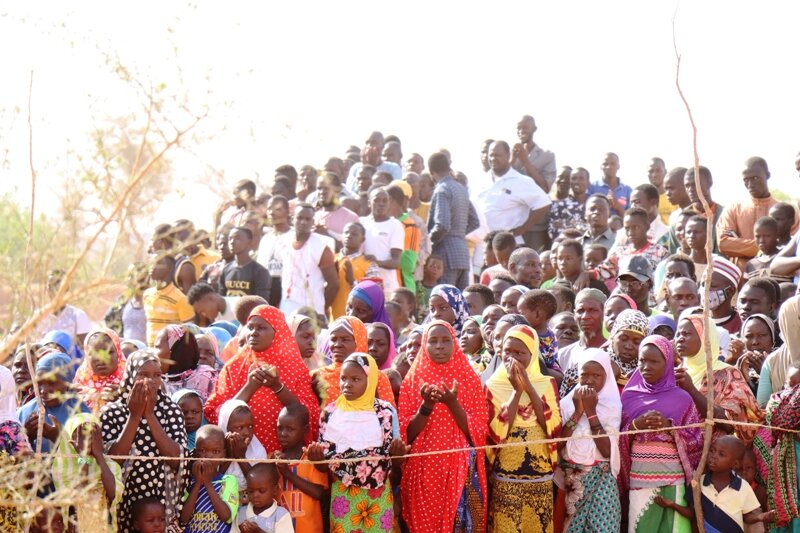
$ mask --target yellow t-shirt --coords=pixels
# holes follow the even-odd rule
[[[153,346],[157,335],[165,326],[172,324],[179,324],[192,319],[195,315],[194,310],[181,290],[170,282],[165,288],[152,287],[146,290],[143,296],[143,304],[146,315],[147,342],[149,346]]]
[[[668,201],[666,193],[662,193],[659,197],[658,211],[664,224],[669,224],[669,218],[671,213],[675,211],[678,207],[672,204]]]
[[[191,256],[190,261],[195,269],[195,277],[199,280],[203,272],[203,270],[206,266],[219,260],[222,256],[217,252],[206,249],[202,246],[199,246],[198,252]]]
[[[330,308],[331,319],[334,320],[345,315],[347,301],[349,294],[353,287],[346,281],[346,263],[348,262],[352,265],[353,271],[354,283],[358,283],[363,280],[366,275],[368,268],[373,264],[361,255],[351,259],[339,252],[336,257],[335,262],[338,270],[339,288]]]

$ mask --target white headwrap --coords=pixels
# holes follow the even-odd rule
[[[606,433],[616,433],[620,430],[622,406],[609,355],[603,350],[596,348],[588,348],[578,355],[577,366],[579,370],[588,362],[595,362],[601,365],[606,373],[606,377],[603,388],[598,393],[598,403],[596,409],[597,416]],[[566,448],[566,456],[570,462],[582,465],[592,465],[599,461],[609,460],[613,474],[617,475],[620,468],[620,462],[618,436],[609,434],[610,446],[610,457],[606,458],[600,453],[595,444],[595,440],[590,438],[575,439],[567,441]],[[573,397],[576,387],[560,401],[562,420],[566,420],[574,414],[575,408],[573,401]],[[574,437],[591,436],[590,423],[584,414],[571,434]]]
[[[19,422],[17,414],[17,406],[16,385],[11,371],[7,367],[0,366],[0,423],[8,421],[12,421]]]
[[[232,399],[223,403],[220,408],[218,417],[219,425],[227,434],[229,431],[228,426],[230,417],[235,410],[240,407],[244,407],[250,410],[248,404],[243,401],[236,399]],[[245,452],[245,459],[267,459],[267,454],[266,450],[255,435],[254,433]],[[244,475],[238,462],[232,462],[225,473],[235,476],[239,484],[240,490],[246,488],[246,481]]]

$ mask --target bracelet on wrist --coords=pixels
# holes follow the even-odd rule
[[[636,420],[634,419],[631,424],[631,426],[634,430],[638,431],[639,429],[636,425]]]
[[[424,404],[419,407],[418,413],[423,416],[429,416],[432,412],[432,408],[426,407]]]
[[[280,387],[276,390],[273,392],[276,394],[278,394],[284,390],[285,386],[286,385],[282,383]]]

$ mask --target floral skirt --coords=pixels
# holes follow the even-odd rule
[[[604,461],[592,466],[577,465],[563,462],[561,466],[564,471],[566,488],[567,523],[565,527],[565,533],[603,533],[620,531],[621,519],[621,507],[616,479],[610,469],[609,463]]]
[[[366,489],[352,486],[348,487],[336,478],[331,487],[330,527],[331,533],[343,533],[357,531],[364,533],[387,533],[392,531],[394,515],[393,506],[393,496],[390,484],[386,483],[381,487],[374,489]]]
[[[492,496],[489,506],[489,523],[488,532],[493,533],[514,533],[518,532],[531,533],[553,533],[553,481],[549,479],[542,481],[507,481],[494,478],[491,483],[492,489]]]

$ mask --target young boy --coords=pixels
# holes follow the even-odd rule
[[[444,264],[442,257],[435,254],[431,254],[426,261],[423,273],[423,279],[417,286],[416,296],[417,302],[417,309],[426,314],[429,307],[429,303],[431,291],[439,282],[443,274]]]
[[[557,304],[555,297],[546,290],[535,289],[527,292],[521,297],[518,303],[519,312],[526,318],[539,337],[539,344],[540,354],[547,365],[547,369],[558,373],[560,382],[561,374],[557,359],[558,343],[555,333],[549,328],[549,320],[556,314]],[[554,375],[548,371],[548,375]]]
[[[517,243],[514,235],[509,232],[498,232],[493,238],[491,243],[493,254],[497,262],[495,265],[491,266],[483,271],[480,277],[480,284],[488,286],[492,280],[501,274],[508,274],[508,263],[511,253],[516,249]]]
[[[719,438],[711,444],[706,473],[702,479],[701,498],[705,530],[710,533],[744,533],[745,523],[751,524],[774,521],[777,515],[775,511],[762,512],[759,502],[750,485],[734,473],[734,469],[739,468],[746,449],[744,443],[734,436],[726,435]],[[692,506],[683,506],[657,495],[654,501],[660,506],[673,509],[690,520],[694,521],[694,511]],[[692,488],[688,486],[686,496],[686,502],[692,502]]]
[[[600,244],[594,243],[586,246],[584,250],[584,260],[586,269],[595,269],[607,259],[608,253],[608,249]]]
[[[339,289],[331,305],[331,317],[335,319],[344,315],[348,296],[353,287],[364,279],[370,277],[375,266],[371,261],[367,260],[361,250],[365,239],[365,227],[359,222],[351,222],[344,226],[342,237],[342,248],[335,256],[335,264],[337,269],[339,281]]]
[[[166,508],[161,501],[153,497],[149,497],[134,502],[132,506],[133,526],[135,532],[142,533],[166,533]]]
[[[770,273],[771,263],[780,250],[778,243],[778,224],[775,219],[769,216],[765,216],[757,220],[754,226],[754,232],[755,240],[759,250],[758,255],[746,263],[744,275],[745,279],[751,279],[757,277],[772,277],[780,282],[792,280],[791,276],[788,277],[776,276]]]
[[[494,304],[494,295],[489,287],[479,284],[470,284],[462,292],[464,298],[467,305],[469,316],[482,315],[484,309],[489,306]]]
[[[280,495],[279,500],[281,506],[289,510],[296,533],[311,533],[323,530],[323,520],[320,502],[324,497],[328,489],[328,481],[326,473],[321,472],[310,464],[276,463],[279,474]],[[277,419],[278,437],[282,450],[273,454],[276,459],[297,460],[304,459],[303,441],[308,429],[308,410],[303,404],[293,404],[282,408]],[[250,483],[248,478],[248,491]]]
[[[274,464],[266,463],[257,463],[251,468],[246,476],[249,504],[239,511],[238,520],[239,532],[244,533],[259,533],[269,531],[275,533],[294,533],[291,514],[284,508],[278,505],[275,499],[278,489],[278,470]],[[321,527],[315,531],[322,531]]]
[[[417,304],[416,293],[405,287],[400,287],[392,293],[391,301],[399,305],[401,311],[398,318],[396,336],[398,345],[403,343],[407,338],[409,333],[416,327]]]
[[[791,204],[784,202],[778,202],[770,208],[768,215],[776,221],[778,229],[777,231],[778,243],[779,248],[786,246],[791,239],[796,217],[795,209]]]
[[[735,473],[751,486],[762,508],[768,508],[768,497],[766,489],[763,485],[759,484],[756,478],[756,471],[757,467],[755,454],[752,448],[747,448],[743,457],[740,468],[736,469]]]
[[[229,234],[229,248],[235,259],[226,265],[220,278],[218,290],[222,296],[232,297],[250,295],[257,295],[268,300],[270,296],[271,286],[271,277],[269,271],[262,265],[252,260],[251,253],[254,247],[255,237],[252,230],[243,226],[232,228]]]
[[[172,324],[179,324],[188,321],[195,317],[195,312],[184,294],[173,282],[173,273],[175,262],[174,256],[163,255],[154,259],[150,268],[150,277],[155,286],[146,290],[143,295],[143,306],[145,311],[147,344],[153,346],[159,332],[166,326]]]
[[[690,256],[695,265],[695,275],[698,280],[702,279],[704,273],[708,265],[708,259],[706,251],[707,233],[707,219],[701,215],[695,215],[687,220],[684,232],[684,236],[686,243],[690,250],[689,256]]]
[[[185,529],[185,533],[198,533],[208,531],[226,533],[231,531],[239,506],[239,495],[238,482],[234,476],[219,473],[220,462],[206,460],[225,458],[226,444],[225,433],[219,426],[208,424],[197,430],[194,454],[197,459],[193,461],[191,487],[188,493],[184,495],[184,502],[181,512],[180,520]]]

